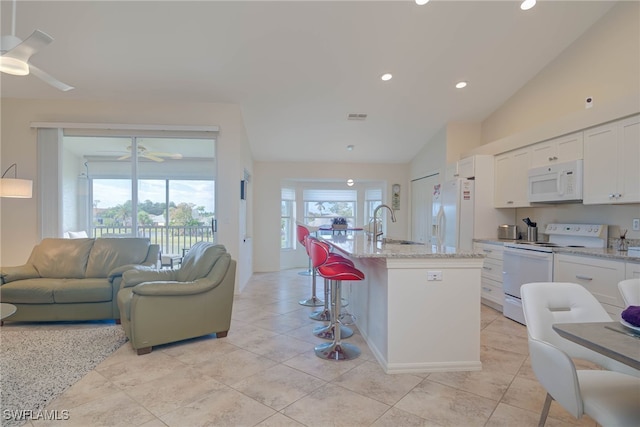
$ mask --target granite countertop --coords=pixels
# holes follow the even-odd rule
[[[629,251],[620,251],[610,248],[580,248],[558,247],[553,249],[553,253],[564,253],[578,255],[589,256],[635,262],[640,262],[640,251],[631,250]],[[494,244],[500,244],[518,242],[513,240],[504,240],[492,239],[474,239],[474,242]]]
[[[364,234],[358,234],[354,235],[338,235],[322,237],[322,239],[341,251],[354,258],[484,258],[484,255],[471,251],[460,251],[450,247],[444,248],[440,250],[434,245],[427,245],[408,241],[400,239],[387,239],[384,243],[379,241],[375,244]]]

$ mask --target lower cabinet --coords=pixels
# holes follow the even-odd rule
[[[627,262],[626,265],[626,279],[639,278],[640,278],[640,263],[631,262]]]
[[[600,302],[613,319],[620,319],[620,313],[624,310],[624,303],[618,289],[618,283],[626,278],[626,266],[624,261],[609,260],[585,256],[562,254],[555,254],[554,259],[554,282],[571,282],[581,284],[591,292]]]
[[[494,243],[481,243],[477,242],[473,244],[475,252],[483,253],[486,257],[484,261],[481,277],[481,297],[484,304],[501,311],[503,306],[504,298],[502,283],[503,259],[503,244],[498,242]]]

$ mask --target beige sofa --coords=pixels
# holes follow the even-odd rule
[[[149,269],[158,267],[159,245],[151,244],[147,238],[96,238],[66,239],[48,238],[42,240],[33,250],[26,264],[13,267],[1,267],[2,281],[0,288],[0,302],[14,304],[18,311],[4,321],[64,321],[112,319],[119,320],[120,316],[116,297],[125,271],[137,268]]]
[[[151,352],[153,346],[174,342],[215,333],[218,338],[226,336],[230,327],[233,301],[236,263],[226,251],[225,246],[204,242],[198,242],[190,248],[178,270],[149,271],[131,270],[124,273],[122,287],[117,296],[121,314],[121,323],[133,347],[139,355]]]

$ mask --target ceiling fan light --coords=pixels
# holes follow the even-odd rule
[[[4,56],[0,56],[0,71],[6,73],[19,76],[24,76],[29,74],[29,67],[27,63],[21,60],[11,57]]]

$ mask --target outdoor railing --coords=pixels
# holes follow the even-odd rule
[[[93,226],[93,237],[123,237],[128,236],[145,237],[149,238],[151,243],[160,245],[162,254],[172,254],[183,255],[183,250],[187,250],[195,243],[201,241],[213,242],[214,238],[211,226],[203,226],[138,226],[138,234],[134,234],[132,227],[118,226]]]

